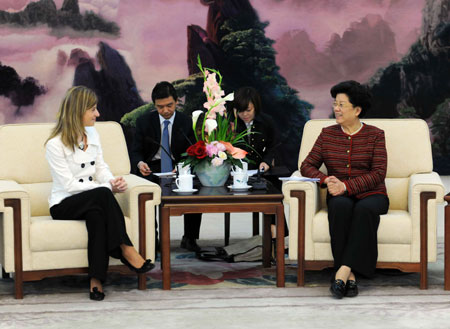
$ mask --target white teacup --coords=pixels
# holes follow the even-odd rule
[[[193,189],[193,179],[194,175],[189,174],[187,175],[180,175],[175,181],[176,185],[180,191],[192,191]]]
[[[245,188],[247,187],[247,183],[248,177],[246,172],[235,172],[233,176],[233,188]]]
[[[242,165],[242,168],[238,167],[239,166],[234,166],[234,170],[233,168],[234,173],[239,173],[244,172],[242,173],[247,173],[248,169],[248,163],[244,161],[241,161]]]
[[[189,165],[186,165],[185,167],[184,163],[178,163],[177,166],[178,175],[180,176],[187,175],[191,174],[191,169]]]

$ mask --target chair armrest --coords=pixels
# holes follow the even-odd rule
[[[416,197],[420,197],[420,193],[425,192],[436,192],[436,202],[442,204],[445,191],[443,184],[439,176],[436,172],[432,172],[428,173],[415,174],[411,175],[409,183],[408,192],[408,204],[411,206],[412,198]]]
[[[0,180],[0,213],[2,213],[0,219],[4,219],[0,223],[0,242],[2,245],[0,249],[2,253],[0,257],[3,266],[7,272],[20,272],[23,270],[29,270],[31,265],[31,254],[29,246],[30,205],[30,198],[28,193],[21,185],[14,181],[8,180]],[[14,260],[15,256],[19,260],[16,265]]]
[[[319,196],[319,189],[316,182],[290,181],[283,182],[282,190],[284,197],[284,202],[288,203],[291,207],[291,203],[297,202],[297,198],[291,198],[291,192],[296,191],[304,191],[307,202],[314,204],[313,213],[314,214],[318,212],[320,203]],[[299,171],[295,171],[290,177],[302,177]]]
[[[411,249],[412,253],[411,257],[413,261],[418,261],[420,257],[423,257],[423,261],[435,262],[437,251],[436,241],[437,223],[437,203],[442,203],[444,195],[444,187],[438,174],[434,172],[411,175],[408,188],[408,210],[412,219],[412,245]],[[421,247],[415,244],[425,245],[429,252],[422,255],[420,253]],[[421,217],[424,222],[421,224]],[[425,230],[422,232],[421,227]]]
[[[5,199],[20,199],[23,201],[29,201],[29,196],[25,189],[19,184],[17,182],[9,180],[0,180],[0,212],[3,212],[5,207],[4,202]]]
[[[125,216],[129,217],[131,221],[131,230],[130,238],[136,248],[142,255],[155,261],[155,220],[156,218],[155,207],[161,203],[161,190],[160,186],[141,177],[131,174],[123,176],[128,185],[128,189],[123,193],[117,193],[116,197],[120,205]],[[140,214],[143,215],[140,221]],[[142,236],[139,232],[143,232]]]
[[[289,205],[289,259],[297,259],[299,250],[298,247],[299,239],[301,243],[306,247],[301,251],[302,257],[311,258],[311,254],[313,251],[312,231],[314,215],[320,210],[320,202],[319,189],[316,182],[287,181],[283,183],[282,190],[284,197],[284,202]],[[294,196],[298,192],[304,192],[304,206],[300,203],[303,197],[299,198]],[[304,229],[304,237],[298,236],[299,228],[299,223],[300,225],[300,230]],[[296,171],[290,176],[301,177],[300,171]],[[300,223],[300,221],[303,215],[304,210],[304,224]],[[303,238],[304,243],[301,242]]]
[[[131,217],[131,208],[138,205],[138,199],[140,194],[151,193],[153,194],[153,198],[151,202],[154,206],[159,205],[161,201],[161,189],[159,185],[149,181],[143,178],[133,174],[129,174],[122,177],[126,180],[128,186],[127,190],[123,193],[116,193],[116,197],[120,205],[125,216]]]

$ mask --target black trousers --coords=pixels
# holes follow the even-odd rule
[[[200,230],[202,213],[195,213],[193,214],[184,214],[184,236],[191,239],[198,239]],[[154,160],[148,164],[152,172],[161,172],[161,165],[160,160]],[[157,184],[161,185],[161,181],[158,176],[153,175],[147,176],[143,176],[139,173],[140,176],[149,180]],[[157,229],[157,223],[155,218],[155,226]]]
[[[377,232],[381,214],[387,213],[389,206],[389,200],[386,195],[378,194],[374,194],[362,199],[346,196],[327,196],[329,227],[334,264],[336,271],[342,265],[348,266],[356,273],[369,277],[373,276],[375,270],[378,255],[377,244]]]
[[[121,244],[133,246],[126,232],[124,217],[120,207],[115,198],[111,190],[105,187],[100,187],[88,191],[82,192],[66,198],[59,203],[50,208],[50,213],[53,219],[64,220],[85,220],[88,233],[88,251],[89,277],[98,279],[103,283],[106,279],[106,275],[109,262],[109,256],[116,258],[120,258],[122,254],[120,247]]]

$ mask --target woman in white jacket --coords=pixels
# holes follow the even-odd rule
[[[112,192],[124,192],[127,188],[126,182],[122,177],[114,178],[103,158],[99,137],[94,125],[99,114],[97,107],[97,97],[93,91],[83,86],[79,86],[69,89],[59,109],[57,123],[46,143],[46,157],[49,163],[53,180],[52,192],[49,198],[50,213],[53,219],[63,220],[85,220],[88,233],[88,254],[90,285],[90,300],[104,300],[102,284],[105,280],[110,256],[118,258],[131,269],[138,273],[144,273],[151,270],[154,266],[150,260],[144,260],[133,246],[126,232],[123,214]]]

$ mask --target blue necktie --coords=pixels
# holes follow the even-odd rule
[[[168,126],[171,122],[169,120],[165,120],[164,123],[164,127],[162,137],[161,161],[161,172],[171,172],[173,168],[171,156],[167,153],[170,153],[169,137],[169,133]]]

